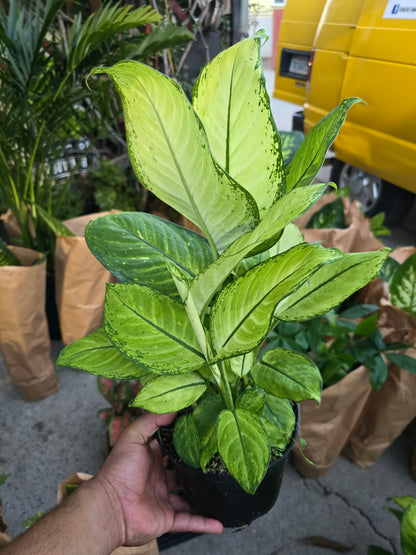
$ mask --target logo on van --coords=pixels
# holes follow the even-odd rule
[[[392,9],[392,14],[397,14],[399,12],[400,8],[400,4],[395,4]]]

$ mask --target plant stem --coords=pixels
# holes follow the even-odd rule
[[[221,377],[221,381],[220,388],[226,407],[233,412],[234,408],[234,404],[233,397],[230,384],[228,380],[227,374],[224,361],[223,361],[218,365],[220,371]]]

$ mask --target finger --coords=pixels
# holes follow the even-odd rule
[[[125,435],[128,436],[131,441],[142,444],[147,444],[159,427],[170,424],[177,413],[156,414],[150,413],[146,413],[130,424],[125,431]]]
[[[223,530],[223,525],[217,520],[200,516],[192,515],[185,512],[175,514],[173,525],[170,531],[177,532],[186,532],[205,533],[220,534]]]
[[[189,514],[190,509],[189,505],[186,500],[178,495],[174,494],[169,494],[169,500],[171,505],[175,512],[188,512]]]

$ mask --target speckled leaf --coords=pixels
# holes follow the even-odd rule
[[[155,289],[169,296],[178,296],[177,290],[170,274],[166,267],[167,262],[174,263],[184,271],[190,279],[200,272],[213,261],[212,253],[206,239],[200,235],[179,225],[150,214],[138,212],[126,212],[124,213],[107,215],[90,222],[85,231],[85,238],[89,248],[97,259],[115,276],[122,282],[129,282],[141,284]]]
[[[260,414],[263,410],[265,399],[265,391],[260,388],[251,387],[247,387],[239,396],[236,401],[236,408],[240,408],[245,409],[254,414]]]
[[[390,284],[391,300],[392,304],[414,316],[416,316],[416,253],[414,253],[401,264],[395,271]]]
[[[219,359],[246,353],[260,344],[269,331],[271,320],[276,304],[296,289],[313,275],[321,266],[339,258],[342,253],[336,249],[323,249],[320,245],[303,243],[253,268],[222,289],[215,301],[210,316],[210,327],[213,346]]]
[[[59,354],[56,364],[57,368],[64,367],[73,368],[87,372],[95,375],[113,379],[130,379],[139,378],[147,374],[146,369],[139,364],[132,362],[121,353],[113,344],[110,340],[102,327],[96,331],[84,337],[65,347]]]
[[[308,399],[320,402],[321,398],[322,380],[320,371],[316,364],[307,357],[299,353],[287,349],[279,348],[269,350],[265,353],[260,362],[256,363],[251,373],[252,378],[258,386],[277,397],[288,399],[298,402]]]
[[[200,228],[211,244],[215,244],[221,252],[243,232],[252,228],[258,222],[258,210],[255,202],[249,193],[234,181],[215,161],[211,153],[204,128],[184,93],[176,82],[147,65],[132,61],[123,61],[110,68],[94,68],[93,74],[104,73],[110,77],[121,97],[123,104],[126,132],[131,163],[140,182],[158,197],[193,222]]]
[[[327,184],[318,184],[289,193],[279,200],[263,215],[262,219],[256,228],[237,239],[219,258],[194,279],[191,285],[191,292],[196,306],[199,312],[203,312],[209,301],[220,286],[238,264],[245,258],[252,255],[253,249],[260,250],[270,248],[270,244],[280,239],[281,233],[291,221],[304,213],[319,200],[327,188]]]
[[[265,37],[264,32],[260,32],[252,37],[241,41],[222,52],[203,68],[194,88],[193,104],[206,129],[210,147],[216,160],[237,182],[250,192],[256,201],[262,215],[285,191],[285,176],[279,135],[270,108],[270,103],[263,72],[260,52],[261,42]]]
[[[334,141],[341,127],[344,122],[348,111],[351,106],[358,102],[363,102],[358,98],[350,98],[342,101],[340,105],[335,108],[324,117],[319,123],[315,125],[307,135],[289,164],[286,169],[287,175],[286,182],[288,192],[294,188],[309,186],[313,181],[321,167],[325,159],[326,154],[329,148]]]
[[[237,408],[233,411],[227,409],[221,412],[219,416],[217,430],[217,441],[219,452],[228,470],[246,492],[253,494],[262,480],[267,470],[270,458],[270,446],[264,429],[259,419],[246,410]]]
[[[251,351],[247,353],[230,359],[229,360],[230,367],[232,372],[238,376],[242,377],[248,374],[252,368],[255,360],[255,355],[256,355],[255,351]]]
[[[141,408],[157,414],[179,411],[189,406],[198,399],[206,391],[206,382],[196,372],[172,376],[171,375],[153,376],[145,379],[142,388],[131,404],[131,406]]]
[[[140,365],[150,372],[157,373],[178,374],[196,370],[205,364],[205,360],[182,304],[149,288],[135,284],[108,284],[105,298],[104,317],[104,324],[106,332],[113,344],[130,360]]]
[[[175,449],[181,460],[193,468],[199,468],[200,454],[200,442],[197,428],[194,421],[192,414],[185,414],[179,418],[175,425],[173,438]]]
[[[267,435],[271,445],[279,450],[283,451],[289,443],[295,427],[296,421],[295,415],[291,403],[286,399],[278,398],[270,394],[266,394],[264,406],[261,416],[262,423],[266,430]]]
[[[378,251],[365,253],[347,253],[340,259],[323,266],[304,284],[296,291],[280,302],[275,311],[275,316],[279,319],[289,321],[301,321],[310,319],[323,314],[338,305],[378,275],[378,273],[391,249],[382,249]]]

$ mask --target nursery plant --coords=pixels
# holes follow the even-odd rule
[[[273,458],[279,458],[293,441],[296,422],[294,404],[305,399],[320,400],[322,380],[318,367],[308,357],[280,346],[257,358],[262,343],[278,321],[303,321],[328,312],[377,275],[390,250],[352,254],[304,242],[300,231],[290,222],[308,210],[328,188],[328,183],[314,184],[314,179],[348,111],[359,99],[347,99],[326,116],[306,137],[289,164],[284,168],[280,139],[270,109],[260,55],[262,31],[222,52],[202,70],[194,89],[192,105],[175,81],[138,62],[123,61],[110,68],[96,67],[91,73],[109,76],[122,98],[131,163],[141,184],[196,225],[202,235],[147,213],[121,213],[99,218],[88,225],[85,236],[92,253],[117,277],[118,283],[107,285],[103,328],[62,349],[56,365],[71,367],[114,379],[140,379],[142,387],[130,405],[158,413],[179,411],[173,435],[176,452],[187,465],[209,472],[218,460],[248,494],[255,494]]]
[[[162,21],[162,16],[148,6],[135,8],[108,1],[95,13],[84,19],[78,13],[72,21],[62,13],[66,0],[54,0],[27,2],[9,0],[7,12],[0,2],[0,141],[1,205],[11,209],[19,225],[23,246],[53,255],[55,234],[71,235],[56,216],[67,193],[70,180],[54,178],[52,169],[56,161],[65,156],[68,142],[88,136],[91,145],[100,137],[116,134],[114,129],[121,112],[116,97],[108,95],[108,84],[103,81],[93,100],[88,90],[83,84],[87,73],[94,64],[105,59],[112,63],[121,56],[142,59],[165,47],[193,40],[192,34]],[[139,33],[146,25],[149,33]]]
[[[369,370],[369,377],[372,388],[377,391],[385,381],[388,375],[387,358],[403,369],[416,373],[416,361],[413,357],[399,353],[398,350],[407,349],[413,346],[402,343],[395,343],[385,344],[378,325],[379,307],[374,305],[357,304],[343,310],[338,307],[319,317],[303,322],[279,322],[276,327],[269,335],[262,352],[278,347],[287,348],[308,356],[316,363],[322,375],[323,387],[329,387],[345,377],[348,373],[362,364]]]
[[[97,382],[98,390],[111,406],[100,410],[97,415],[108,427],[108,439],[110,448],[113,447],[122,430],[140,414],[140,410],[129,406],[130,402],[137,394],[141,388],[141,384],[136,380],[116,380],[102,377],[98,377]]]

